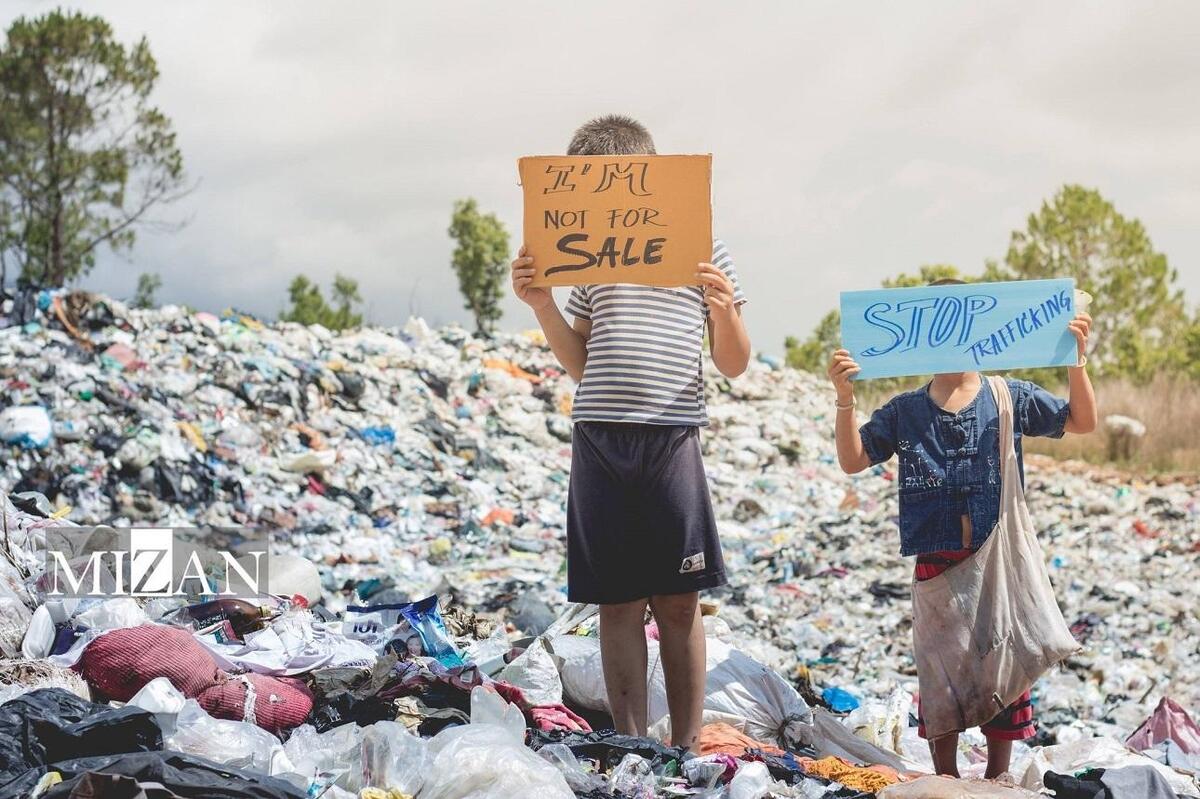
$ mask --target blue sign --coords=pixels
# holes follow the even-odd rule
[[[991,371],[1030,367],[1069,366],[1078,363],[1077,342],[1066,326],[1075,316],[1074,279],[1053,279],[841,292],[841,329],[843,345],[862,368],[856,379],[969,371]]]

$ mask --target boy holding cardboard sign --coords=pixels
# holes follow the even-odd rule
[[[985,379],[977,372],[939,373],[923,387],[894,397],[856,429],[853,377],[862,369],[845,348],[833,352],[827,373],[837,392],[836,440],[840,466],[850,475],[899,455],[901,555],[917,555],[914,577],[914,647],[921,692],[918,713],[920,735],[928,739],[937,773],[957,776],[957,734],[967,727],[980,726],[988,742],[987,778],[994,778],[1008,770],[1013,742],[1036,734],[1029,687],[1046,668],[1077,649],[1058,610],[1024,500],[1020,436],[1060,437],[1065,433],[1090,433],[1097,424],[1095,396],[1084,365],[1091,318],[1081,311],[1065,325],[1076,342],[1076,365],[1068,367],[1070,398],[1064,401],[1029,381]]]
[[[674,746],[694,748],[699,734],[706,676],[705,640],[697,592],[727,582],[700,449],[699,427],[706,425],[702,372],[702,343],[707,328],[714,364],[728,377],[740,375],[747,366],[751,347],[741,317],[742,294],[731,258],[721,242],[712,242],[712,263],[700,263],[690,270],[690,285],[667,287],[621,283],[574,286],[567,305],[575,324],[568,324],[547,287],[532,287],[538,268],[524,246],[511,268],[514,293],[534,309],[548,342],[563,368],[579,383],[573,407],[573,451],[568,503],[568,593],[570,601],[600,604],[601,657],[609,703],[618,732],[645,736],[648,710],[645,616],[648,605],[657,622]],[[654,143],[642,125],[624,117],[604,117],[585,124],[573,135],[569,155],[653,155]],[[700,203],[708,213],[708,196]]]

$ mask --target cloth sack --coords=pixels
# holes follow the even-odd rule
[[[1058,606],[1024,496],[1013,440],[1013,406],[1010,392],[1003,378],[989,377],[999,410],[1000,448],[1002,455],[1000,514],[996,526],[982,547],[971,557],[931,579],[913,582],[913,637],[924,723],[931,739],[985,724],[1027,691],[1044,672],[1081,648],[1072,636]]]
[[[77,668],[89,684],[110,699],[127,702],[144,686],[156,677],[165,677],[186,697],[194,697],[217,682],[221,673],[213,659],[187,630],[162,625],[148,624],[135,627],[113,630],[95,639],[84,651]]]
[[[89,684],[111,699],[127,702],[144,686],[155,678],[164,677],[185,697],[194,698],[211,715],[217,718],[250,722],[275,733],[300,725],[313,710],[313,695],[301,681],[290,678],[276,678],[258,674],[230,675],[220,670],[212,656],[187,630],[158,624],[112,630],[98,637],[85,649],[77,667]]]
[[[250,722],[275,734],[296,727],[305,721],[313,709],[313,696],[302,680],[282,676],[278,678],[254,673],[227,677],[223,672],[221,681],[205,689],[195,697],[200,706],[215,718]]]

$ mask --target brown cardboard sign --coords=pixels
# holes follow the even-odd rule
[[[521,158],[518,164],[524,195],[524,240],[537,271],[532,286],[555,286],[624,283],[669,287],[699,284],[695,277],[698,264],[710,261],[712,252],[711,155],[637,155],[633,156],[537,156]]]

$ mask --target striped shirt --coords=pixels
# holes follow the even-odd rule
[[[574,398],[572,420],[671,425],[707,426],[702,373],[702,347],[708,308],[703,302],[703,289],[698,286],[667,288],[625,284],[575,286],[565,307],[573,316],[592,323],[584,372]],[[723,242],[714,239],[712,262],[731,280],[738,306],[746,301],[732,260]]]

